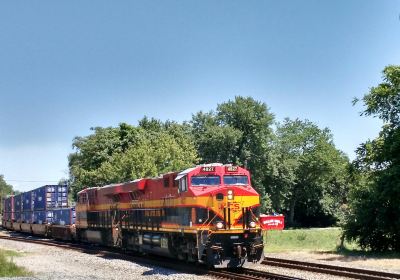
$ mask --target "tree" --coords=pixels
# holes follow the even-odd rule
[[[355,240],[364,248],[379,251],[389,250],[400,251],[400,66],[386,66],[383,72],[383,82],[376,87],[372,87],[362,100],[365,108],[361,115],[377,117],[383,121],[383,125],[378,137],[361,144],[356,151],[357,157],[354,163],[355,175],[358,179],[351,190],[350,201],[350,212],[344,228],[344,236],[349,240]],[[356,99],[354,103],[360,102]]]
[[[329,224],[338,216],[336,212],[345,201],[347,186],[345,177],[348,160],[346,156],[334,146],[331,133],[327,128],[321,129],[310,121],[292,120],[286,118],[283,124],[278,124],[274,141],[270,165],[272,170],[269,174],[266,182],[267,190],[271,197],[272,209],[278,212],[288,212],[288,225],[295,225],[295,213],[301,211],[303,221],[299,218],[296,222],[304,225],[306,217],[330,218]]]
[[[236,160],[236,156],[237,144],[242,136],[243,133],[239,130],[229,126],[223,126],[219,124],[215,114],[211,112],[207,113],[200,112],[194,115],[193,115],[191,124],[193,128],[197,146],[197,149],[202,163],[220,162],[223,163],[234,163]]]
[[[235,99],[218,105],[216,112],[212,111],[207,113],[199,112],[192,117],[191,123],[195,137],[196,145],[202,163],[216,162],[231,163],[244,166],[249,169],[252,175],[252,183],[263,198],[265,195],[265,189],[263,183],[268,167],[268,159],[270,144],[273,135],[271,126],[275,117],[269,111],[265,103],[259,102],[250,97],[246,97],[236,96]]]
[[[157,120],[144,118],[139,122],[139,126],[135,127],[124,123],[115,128],[111,127],[105,128],[94,128],[94,133],[85,137],[75,137],[73,145],[76,151],[69,156],[69,164],[71,183],[75,193],[85,187],[102,185],[119,182],[128,181],[139,178],[155,176],[171,171],[178,171],[194,165],[197,161],[197,155],[188,125],[182,125],[168,121],[164,123]]]

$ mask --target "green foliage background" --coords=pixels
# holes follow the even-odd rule
[[[361,115],[377,117],[383,121],[382,129],[377,138],[361,144],[357,151],[357,155],[352,172],[353,184],[349,198],[350,203],[349,214],[344,228],[347,239],[356,241],[364,248],[376,251],[385,251],[389,250],[400,251],[400,66],[390,65],[383,70],[383,82],[377,86],[371,88],[369,93],[364,96],[362,100],[365,108]]]
[[[236,164],[248,168],[252,175],[252,184],[261,195],[263,212],[276,212],[285,214],[287,226],[321,226],[342,225],[347,240],[358,242],[362,248],[376,250],[400,250],[400,66],[387,66],[383,72],[384,82],[373,88],[362,100],[366,108],[362,115],[378,117],[383,121],[382,130],[377,138],[362,144],[357,150],[357,159],[351,163],[345,154],[334,146],[332,134],[328,128],[321,128],[309,120],[287,119],[280,123],[276,121],[266,104],[249,97],[238,96],[234,99],[217,105],[215,111],[194,113],[190,121],[181,124],[171,121],[162,121],[145,117],[135,126],[123,123],[116,127],[92,128],[93,133],[84,137],[76,137],[73,142],[74,152],[69,157],[70,180],[75,193],[85,187],[102,185],[158,175],[171,171],[178,171],[197,164],[216,162]]]
[[[268,173],[265,183],[266,191],[271,197],[272,207],[276,212],[288,212],[286,221],[289,225],[314,226],[325,226],[334,224],[342,215],[342,209],[345,205],[348,189],[347,170],[349,163],[348,158],[334,146],[332,133],[327,128],[321,129],[310,121],[295,120],[285,119],[283,123],[278,123],[274,140],[272,146],[272,152],[270,164],[272,172]]]
[[[158,120],[143,118],[136,127],[123,123],[116,127],[101,128],[99,127],[93,128],[93,134],[85,137],[76,137],[73,142],[73,146],[77,151],[69,155],[69,164],[71,180],[71,184],[75,194],[86,186],[98,186],[112,183],[128,181],[145,177],[152,177],[172,171],[181,170],[196,164],[198,160],[189,126],[170,122],[163,123]]]
[[[367,93],[361,100],[355,99],[353,103],[362,102],[365,110],[360,115],[376,117],[382,120],[382,129],[376,138],[361,144],[356,150],[357,158],[351,163],[345,154],[335,147],[332,134],[328,128],[321,128],[309,120],[287,119],[277,122],[267,105],[250,97],[239,96],[217,105],[214,111],[194,113],[189,121],[180,123],[144,117],[135,125],[122,123],[115,127],[94,127],[90,135],[75,137],[72,144],[74,152],[69,155],[69,178],[59,180],[70,185],[75,199],[77,193],[84,188],[134,180],[138,178],[153,177],[172,171],[179,171],[198,164],[218,162],[243,166],[250,170],[252,186],[260,193],[263,213],[277,212],[286,216],[286,225],[290,227],[319,227],[341,225],[344,237],[350,242],[357,242],[361,248],[376,251],[400,251],[400,65],[389,65],[383,71],[383,81]],[[13,187],[5,182],[4,176],[0,175],[0,199],[14,192]],[[0,203],[1,211],[4,203]]]
[[[238,97],[218,105],[215,111],[194,113],[190,121],[182,124],[169,121],[164,122],[146,117],[139,121],[138,125],[134,126],[123,123],[117,127],[93,128],[93,133],[85,137],[75,137],[73,144],[75,152],[69,156],[69,163],[72,186],[75,193],[85,187],[96,186],[131,180],[138,178],[155,176],[171,171],[178,171],[196,164],[216,162],[230,163],[248,168],[252,175],[252,184],[262,197],[262,207],[264,212],[277,212],[289,215],[289,225],[316,225],[316,221],[321,221],[318,225],[332,225],[341,218],[341,211],[348,190],[346,172],[349,160],[334,146],[331,133],[327,128],[321,129],[310,121],[292,120],[287,119],[281,124],[274,122],[274,116],[265,104],[250,97]]]

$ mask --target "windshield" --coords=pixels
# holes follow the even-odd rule
[[[224,184],[227,185],[248,185],[248,177],[246,176],[237,176],[239,175],[233,176],[234,175],[230,176],[224,176]]]
[[[191,177],[191,185],[194,186],[211,186],[220,185],[221,181],[219,176],[195,176]]]

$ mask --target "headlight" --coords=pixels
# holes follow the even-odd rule
[[[227,196],[228,200],[233,200],[233,195],[232,194],[228,194]]]
[[[256,227],[256,223],[253,221],[252,222],[251,221],[249,225],[251,228],[255,228]]]
[[[232,190],[228,190],[227,193],[229,195],[233,195],[233,191]]]
[[[224,225],[223,224],[222,222],[217,222],[216,225],[217,229],[222,229]]]

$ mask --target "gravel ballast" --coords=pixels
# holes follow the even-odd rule
[[[94,279],[179,279],[185,280],[196,279],[208,280],[213,278],[190,274],[190,263],[186,274],[168,269],[146,264],[140,264],[125,260],[113,258],[108,258],[102,255],[86,253],[43,245],[0,239],[0,248],[5,249],[12,250],[22,253],[20,257],[14,257],[13,260],[17,265],[24,267],[33,273],[33,277],[23,278],[12,278],[13,280],[24,279],[28,280],[37,279],[77,279],[79,280]],[[350,278],[339,277],[321,274],[262,265],[256,265],[253,269],[297,277],[303,279],[330,279],[337,280]],[[274,257],[296,259],[305,261],[324,262],[320,259],[330,259],[329,263],[336,265],[343,262],[319,255],[319,261],[315,259],[316,254],[300,253],[291,253],[289,254],[268,254],[269,256]],[[356,267],[360,268],[358,260],[353,263],[349,261],[344,266]],[[374,266],[369,265],[361,268],[377,270]],[[384,269],[382,270],[398,273],[398,269]]]
[[[174,279],[180,280],[200,279],[207,280],[211,278],[178,272],[172,270],[149,265],[139,264],[125,260],[115,259],[109,259],[102,256],[78,252],[79,251],[68,250],[42,245],[6,240],[0,240],[0,248],[12,250],[22,253],[22,256],[13,258],[13,261],[18,265],[26,268],[33,273],[34,278],[24,278],[27,279],[39,279],[43,280],[68,279],[84,280],[88,279],[152,279],[156,280],[167,279],[171,280]],[[188,272],[190,271],[190,267],[188,267]],[[19,278],[11,278],[14,280]]]

